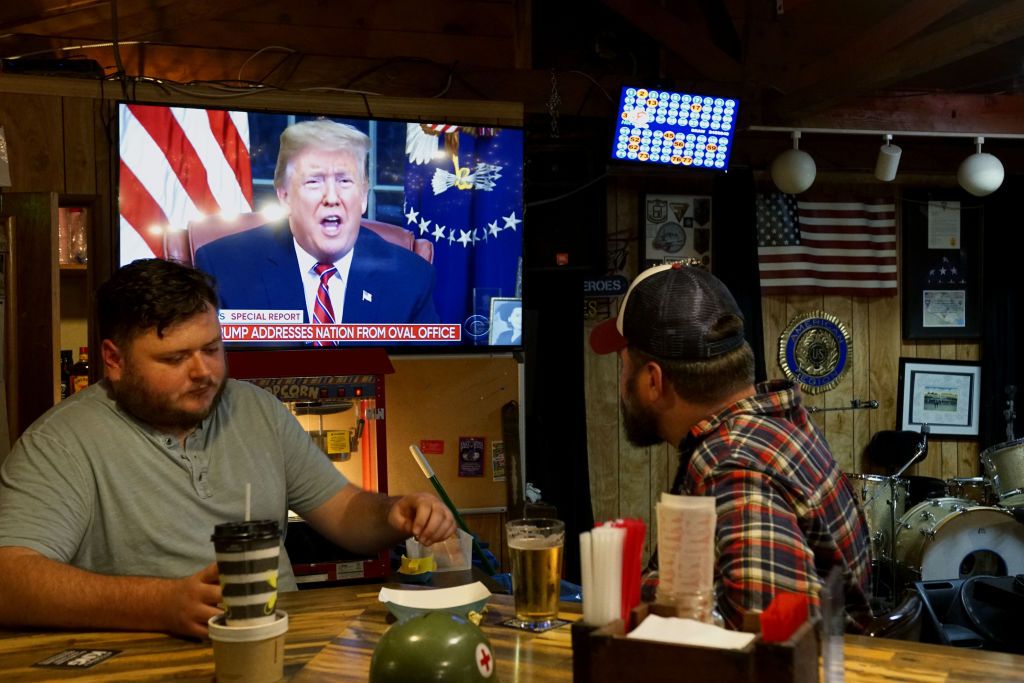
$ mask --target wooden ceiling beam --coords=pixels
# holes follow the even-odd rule
[[[242,65],[247,79],[256,79],[268,74],[264,89],[253,89],[254,93],[284,91],[299,99],[307,94],[362,92],[389,97],[450,98],[476,100],[520,101],[529,112],[547,113],[552,85],[550,70],[499,68],[463,63],[454,66],[418,60],[342,58],[311,55],[295,61],[290,60],[275,70],[284,58],[280,52],[265,52],[255,56],[248,50],[205,49],[148,44],[123,46],[120,54],[129,74],[139,74],[144,64],[146,78],[169,80],[167,90],[178,93],[189,82],[235,80]],[[564,116],[614,117],[615,101],[622,82],[614,77],[591,78],[569,71],[558,71],[557,76],[561,102],[559,113]],[[110,48],[90,48],[77,53],[108,67],[114,63]],[[220,97],[218,106],[245,107],[249,97],[241,96],[226,100]],[[111,82],[105,86],[110,92],[119,91],[118,84]]]
[[[25,26],[36,26],[43,21],[57,20],[68,15],[78,14],[88,10],[104,11],[109,15],[109,10],[105,9],[109,4],[109,0],[82,0],[78,2],[70,3],[66,0],[24,0],[20,2],[8,2],[0,5],[0,33],[15,33],[25,31]]]
[[[515,52],[512,38],[497,39],[492,37],[470,35],[425,33],[398,31],[327,28],[303,26],[247,25],[244,33],[233,31],[231,23],[223,20],[210,20],[190,27],[164,32],[153,39],[171,44],[212,49],[254,50],[253,46],[283,46],[305,55],[331,56],[341,58],[422,59],[444,64],[464,63],[490,67],[510,67],[514,64]]]
[[[269,0],[220,0],[213,2],[206,0],[118,0],[118,30],[120,40],[137,40],[144,36],[157,36],[166,31],[200,24],[204,21],[217,18],[234,11],[264,4]],[[90,2],[64,14],[18,25],[10,28],[11,32],[42,35],[59,38],[110,40],[111,34],[110,1]]]
[[[1008,0],[997,4],[987,11],[928,34],[897,47],[884,54],[863,55],[844,69],[828,73],[820,80],[792,93],[775,105],[779,113],[809,112],[839,101],[859,96],[908,79],[1024,36],[1024,0]]]
[[[712,42],[705,25],[687,23],[669,9],[648,0],[602,0],[604,5],[659,43],[662,47],[689,64],[703,76],[709,79],[733,83],[739,81],[742,76],[741,65]]]
[[[1013,134],[1024,134],[1024,118],[1019,113],[1024,110],[1024,94],[981,95],[971,94],[937,94],[896,93],[886,96],[863,97],[813,113],[761,120],[760,124],[801,128],[843,129],[888,131],[894,135],[894,141],[898,143],[899,131],[948,133]]]
[[[897,8],[893,13],[871,26],[857,32],[851,40],[838,47],[824,59],[817,59],[807,64],[797,72],[791,82],[782,84],[783,92],[805,91],[827,81],[832,80],[863,63],[865,56],[881,56],[920,34],[936,22],[969,2],[969,0],[913,0]],[[798,56],[794,54],[787,61],[797,62]]]
[[[344,0],[344,11],[325,12],[324,2],[320,0],[277,0],[223,15],[223,19],[243,24],[269,24],[280,26],[335,28],[354,30],[392,30],[414,32],[502,37],[509,37],[515,31],[516,13],[527,9],[528,0],[492,0],[484,3],[479,0],[371,0]]]

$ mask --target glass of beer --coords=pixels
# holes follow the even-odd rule
[[[565,527],[563,522],[555,519],[527,519],[507,521],[506,528],[512,566],[512,582],[516,615],[511,625],[528,630],[547,630],[557,617],[562,570]]]

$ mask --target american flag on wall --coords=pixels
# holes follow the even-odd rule
[[[757,194],[756,211],[760,281],[762,294],[837,294],[863,296],[895,295],[897,286],[897,260],[895,226],[895,204],[893,199],[847,200],[800,199],[781,193]]]
[[[120,264],[125,264],[137,259],[163,256],[162,230],[185,229],[190,221],[212,213],[238,213],[252,211],[253,193],[250,163],[248,118],[246,113],[186,108],[122,104],[119,111],[120,135],[119,205],[120,223]]]

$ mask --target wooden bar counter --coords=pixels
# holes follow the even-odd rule
[[[212,649],[208,644],[152,633],[37,631],[0,631],[0,681],[202,681],[208,683],[214,680]],[[343,682],[366,682],[374,645],[387,625],[387,613],[377,599],[378,585],[311,590],[282,594],[278,605],[289,613],[290,629],[286,640],[285,678],[296,683]],[[1024,656],[852,636],[845,637],[845,680],[850,683],[904,682],[911,683],[1004,683],[1024,681]],[[511,597],[496,594],[491,600],[482,626],[493,646],[502,683],[571,681],[572,655],[569,627],[534,635],[499,626],[511,613]],[[66,649],[120,650],[119,654],[86,670],[35,668],[31,665]],[[567,605],[563,618],[576,619],[576,605]],[[642,662],[637,662],[637,680],[643,680]]]

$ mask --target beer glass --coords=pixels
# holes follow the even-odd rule
[[[512,580],[515,608],[515,618],[511,625],[528,630],[546,630],[557,617],[562,569],[565,528],[563,521],[551,519],[527,519],[507,521],[506,528],[512,566]]]

